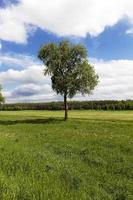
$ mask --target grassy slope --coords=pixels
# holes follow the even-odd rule
[[[70,119],[66,122],[62,121],[63,112],[59,111],[55,112],[47,111],[24,111],[20,112],[1,112],[0,115],[0,200],[46,200],[112,200],[133,200],[133,112],[123,112],[77,111],[70,111]]]

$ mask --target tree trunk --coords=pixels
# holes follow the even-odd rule
[[[68,118],[68,110],[67,99],[67,95],[65,93],[64,98],[64,107],[65,113],[64,120],[66,121]]]

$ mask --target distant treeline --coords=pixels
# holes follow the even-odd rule
[[[133,100],[119,101],[112,101],[108,100],[110,101],[70,101],[68,102],[69,110],[133,110]],[[63,102],[50,102],[46,103],[22,103],[10,104],[6,104],[0,105],[0,110],[7,111],[25,110],[62,110],[64,109],[64,105]]]

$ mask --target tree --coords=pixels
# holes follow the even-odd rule
[[[51,43],[45,45],[41,47],[39,51],[38,56],[43,62],[45,66],[44,75],[49,75],[51,76],[52,86],[53,90],[58,94],[62,95],[64,98],[65,120],[67,120],[68,116],[68,109],[67,98],[71,98],[77,94],[77,93],[81,93],[82,95],[86,94],[90,94],[91,92],[95,87],[98,83],[98,76],[95,72],[94,67],[89,64],[87,57],[87,52],[86,48],[82,45],[77,44],[76,46],[68,41],[61,41],[59,44]]]
[[[1,90],[2,92],[2,88],[0,84],[0,104],[4,103],[5,102],[5,98],[3,96]]]

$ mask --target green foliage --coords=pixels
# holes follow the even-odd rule
[[[0,104],[4,103],[5,102],[5,98],[3,96],[1,90],[2,92],[2,88],[0,84]]]
[[[133,102],[132,100],[120,101],[105,100],[103,101],[68,101],[68,106],[70,110],[133,110]],[[46,103],[23,103],[9,104],[5,104],[1,106],[0,105],[0,110],[10,111],[23,110],[63,110],[64,108],[64,103],[62,102],[48,102]]]
[[[64,96],[64,102],[66,112],[67,110],[67,97],[71,98],[77,94],[75,93],[81,93],[82,95],[86,94],[90,94],[92,90],[94,90],[95,87],[98,83],[98,77],[95,73],[94,67],[89,64],[87,57],[87,51],[83,45],[74,45],[67,41],[61,41],[58,45],[53,43],[48,44],[42,47],[39,52],[38,56],[43,62],[45,66],[44,74],[47,75],[47,74],[51,76],[52,86],[53,90],[58,94]],[[67,117],[67,111],[66,113],[65,120]]]
[[[114,112],[108,111],[70,111],[70,118],[67,123],[62,120],[63,112],[61,111],[23,111],[19,112],[0,112],[0,184],[0,200],[75,200],[123,200],[133,200],[133,194],[133,144],[132,140],[133,134],[133,111],[118,111]]]
[[[58,45],[53,43],[45,45],[40,49],[38,57],[41,59],[46,67],[45,71],[44,69],[44,74],[47,75],[47,74],[51,76],[52,83],[52,87],[57,93],[62,95],[66,94],[69,98],[71,98],[78,92],[84,94],[90,94],[90,93],[98,83],[98,77],[95,73],[94,68],[88,63],[87,56],[87,52],[84,46],[80,45],[74,45],[70,43],[67,41],[62,41]]]

